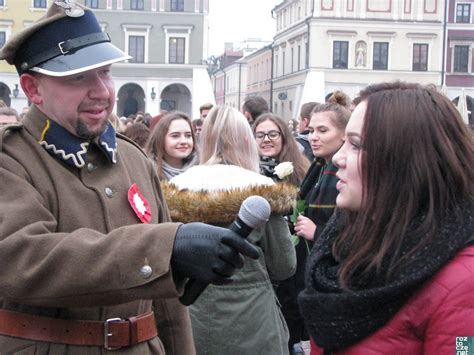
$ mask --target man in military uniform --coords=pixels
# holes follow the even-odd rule
[[[107,349],[121,349],[121,354],[191,354],[195,353],[187,308],[178,302],[187,279],[196,279],[204,283],[228,283],[236,268],[242,267],[243,255],[258,258],[258,251],[231,230],[198,223],[185,224],[169,223],[169,215],[154,167],[141,150],[126,138],[117,136],[107,118],[114,108],[115,94],[110,64],[128,59],[127,55],[111,44],[91,11],[69,0],[53,2],[44,17],[10,38],[0,52],[0,58],[16,66],[23,90],[33,105],[21,124],[7,127],[0,134],[0,354],[101,354]]]

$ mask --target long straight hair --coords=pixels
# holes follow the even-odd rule
[[[227,106],[217,106],[212,108],[205,120],[200,137],[200,164],[204,164],[208,165],[215,164],[232,164],[255,172],[259,172],[259,158],[257,144],[253,136],[252,131],[247,120],[243,114],[234,108]]]
[[[463,122],[459,113],[449,99],[432,87],[424,87],[417,84],[396,82],[372,85],[360,92],[360,101],[368,103],[362,130],[361,153],[362,205],[360,211],[349,213],[345,226],[333,246],[334,255],[341,265],[339,279],[342,287],[349,287],[358,276],[374,272],[377,276],[387,279],[402,265],[410,262],[410,257],[418,250],[434,241],[450,212],[458,214],[464,202],[474,197],[474,148],[472,134]],[[414,247],[405,254],[401,255],[401,248],[406,239],[409,229],[411,238],[416,237]],[[419,224],[412,224],[417,219],[421,220]]]
[[[305,176],[310,165],[309,161],[303,153],[299,149],[295,138],[291,133],[287,124],[283,120],[283,119],[276,115],[271,113],[264,113],[257,118],[252,127],[253,133],[255,134],[257,126],[261,123],[267,121],[273,122],[278,128],[281,134],[282,144],[282,148],[279,154],[276,158],[279,162],[284,162],[288,161],[293,163],[294,169],[294,173],[289,178],[289,182],[297,186],[299,186]]]
[[[156,162],[157,166],[158,174],[161,179],[166,179],[162,169],[165,152],[165,142],[171,123],[175,120],[182,119],[186,121],[190,127],[192,133],[193,149],[189,156],[183,161],[185,163],[194,157],[197,147],[196,139],[193,127],[189,116],[182,112],[177,111],[173,111],[162,116],[153,128],[145,145],[145,152]]]

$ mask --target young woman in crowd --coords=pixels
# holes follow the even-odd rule
[[[308,127],[309,131],[309,139],[315,160],[311,166],[301,185],[299,198],[305,200],[307,208],[298,218],[295,228],[296,234],[310,241],[314,240],[318,228],[320,233],[334,211],[337,193],[336,184],[338,180],[336,176],[337,168],[330,160],[343,144],[345,128],[351,114],[349,109],[351,102],[350,97],[341,91],[335,91],[324,104],[316,105],[312,110],[310,123]]]
[[[346,128],[344,145],[332,158],[338,169],[337,210],[316,242],[308,261],[306,288],[299,296],[299,303],[313,341],[311,354],[449,354],[456,350],[456,337],[474,336],[473,318],[474,268],[474,148],[472,135],[449,99],[431,87],[398,82],[372,85],[361,92],[359,101]]]
[[[299,193],[299,199],[304,201],[305,209],[298,217],[294,227],[295,232],[300,238],[296,248],[298,264],[296,273],[292,278],[280,284],[278,293],[290,331],[290,352],[295,354],[302,353],[300,341],[309,340],[303,319],[298,306],[297,299],[298,293],[304,289],[304,276],[307,257],[313,244],[313,239],[321,232],[334,211],[337,193],[336,184],[338,180],[335,174],[338,169],[331,163],[331,158],[343,144],[345,126],[350,118],[350,112],[347,108],[351,101],[347,95],[340,91],[335,91],[324,104],[315,104],[310,115],[310,121],[308,126],[309,132],[308,138],[315,158],[301,185]]]
[[[175,176],[180,174],[197,163],[196,142],[190,118],[184,113],[176,111],[167,114],[160,118],[158,122],[153,128],[145,147],[147,154],[156,162],[160,179],[164,180],[168,180]]]
[[[270,280],[283,280],[292,275],[296,267],[296,258],[288,227],[283,215],[292,210],[296,197],[296,188],[290,184],[277,184],[271,179],[259,174],[259,157],[256,143],[246,118],[234,108],[217,106],[212,109],[205,120],[201,136],[200,165],[189,169],[163,186],[169,209],[173,220],[185,222],[203,222],[227,226],[236,218],[243,200],[252,195],[261,195],[270,202],[272,213],[268,222],[263,226],[254,230],[248,238],[258,248],[261,255],[258,260],[245,259],[244,267],[233,276],[233,283],[222,286],[209,285],[190,308],[194,339],[198,354],[260,354],[264,355],[287,354],[288,329],[280,310]]]
[[[299,149],[296,141],[287,125],[280,117],[270,113],[264,113],[257,118],[253,125],[253,131],[258,147],[260,158],[260,163],[261,173],[266,176],[276,179],[274,172],[274,167],[280,163],[285,162],[289,162],[293,163],[294,171],[286,180],[296,186],[300,185],[309,167],[310,163],[304,155]]]

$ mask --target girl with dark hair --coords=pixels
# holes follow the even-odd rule
[[[307,266],[306,289],[299,295],[299,303],[312,340],[312,354],[447,354],[456,351],[456,337],[474,336],[473,318],[474,268],[474,184],[474,147],[471,134],[451,101],[431,87],[397,82],[373,85],[364,90],[347,126],[344,145],[332,159],[338,168],[337,209],[313,248]]]
[[[176,111],[167,114],[160,118],[152,130],[149,138],[145,146],[145,150],[150,157],[156,162],[160,179],[169,180],[173,177],[180,174],[197,163],[196,144],[196,140],[191,121],[185,113]]]

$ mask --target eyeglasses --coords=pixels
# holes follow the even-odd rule
[[[281,134],[282,133],[276,130],[270,130],[272,131],[264,132],[256,132],[255,134],[255,138],[259,140],[264,140],[266,136],[267,137],[271,140],[274,140],[279,138]]]

